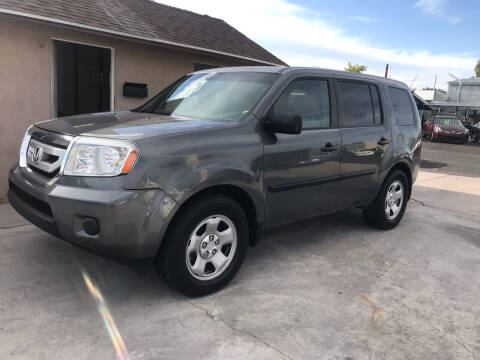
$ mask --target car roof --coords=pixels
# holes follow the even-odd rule
[[[397,80],[387,79],[383,77],[359,73],[312,67],[300,67],[278,66],[241,66],[237,67],[226,67],[209,69],[197,71],[196,73],[205,73],[228,72],[253,72],[276,73],[282,74],[293,73],[306,73],[332,75],[347,77],[354,79],[372,80],[394,86],[408,88],[406,84]]]

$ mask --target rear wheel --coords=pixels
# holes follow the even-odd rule
[[[378,228],[386,230],[391,229],[398,225],[402,218],[407,204],[408,195],[410,191],[408,179],[403,171],[399,170],[396,170],[390,174],[384,182],[380,191],[374,201],[364,212],[364,217],[368,224]]]
[[[156,262],[157,269],[170,285],[188,296],[200,296],[214,292],[224,287],[235,275],[239,269],[245,257],[249,241],[249,231],[247,218],[241,206],[230,198],[220,194],[212,194],[205,197],[200,198],[189,205],[178,214],[168,231]]]

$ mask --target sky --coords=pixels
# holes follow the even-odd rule
[[[159,0],[159,2],[215,17],[221,18],[291,66],[311,66],[342,70],[349,62],[368,65],[367,74],[384,76],[385,64],[389,64],[391,78],[402,81],[415,88],[433,87],[437,75],[437,88],[447,89],[447,82],[453,79],[449,73],[459,78],[473,77],[475,64],[480,57],[480,46],[478,42],[478,26],[475,21],[480,18],[480,0],[368,0],[358,1],[336,0],[244,0],[240,1],[214,0]]]

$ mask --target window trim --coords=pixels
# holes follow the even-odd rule
[[[409,94],[407,89],[401,87],[389,85],[387,85],[387,90],[389,99],[392,109],[393,125],[398,126],[417,126],[418,124],[415,108],[412,103],[412,96]],[[397,124],[395,114],[392,98],[390,95],[390,92],[388,92],[388,88],[391,88],[404,91],[406,92],[409,99],[411,110],[412,110],[413,120],[412,124],[403,125]]]
[[[286,82],[282,87],[280,91],[278,91],[277,95],[273,100],[271,104],[263,117],[263,121],[270,115],[273,110],[273,108],[279,99],[283,94],[288,87],[295,81],[308,80],[312,80],[323,81],[327,82],[327,86],[329,99],[329,103],[330,127],[319,127],[304,129],[302,123],[302,132],[306,131],[315,130],[329,130],[338,128],[338,124],[335,120],[334,115],[334,107],[333,98],[336,94],[332,76],[323,76],[305,75],[301,75],[303,76],[296,77]]]
[[[379,88],[375,85],[374,84],[370,84],[369,88],[372,100],[372,105],[374,113],[374,126],[383,126],[384,122],[384,113],[382,104],[382,100],[380,94]],[[380,123],[378,124],[376,124],[375,119],[375,109],[373,99],[372,89],[373,87],[376,91],[379,104],[380,114]]]
[[[384,127],[385,123],[385,113],[383,105],[383,99],[382,94],[377,83],[369,81],[364,80],[360,80],[348,78],[337,78],[337,76],[334,80],[335,82],[335,86],[338,111],[338,128],[345,129],[365,128],[380,127]],[[343,100],[339,93],[339,87],[337,86],[339,82],[357,83],[358,84],[367,85],[369,90],[371,101],[373,116],[373,121],[371,125],[351,126],[344,126],[343,120]],[[375,112],[373,103],[373,99],[370,87],[372,86],[376,88],[379,100],[381,120],[380,124],[375,124]]]

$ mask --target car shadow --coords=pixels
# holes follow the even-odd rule
[[[35,259],[44,258],[40,266],[42,273],[42,277],[48,278],[50,295],[61,296],[68,292],[76,292],[83,300],[88,293],[84,278],[85,273],[112,307],[116,307],[132,302],[158,303],[174,301],[185,301],[189,299],[171,288],[157,275],[152,260],[139,261],[126,264],[113,259],[107,259],[80,248],[42,232],[40,236],[37,232],[37,239],[31,243],[30,253]],[[272,254],[272,249],[277,252],[296,253],[298,257],[302,257],[302,251],[322,251],[322,247],[340,245],[342,240],[349,238],[337,235],[343,231],[346,235],[360,229],[364,230],[369,228],[364,221],[360,210],[352,209],[324,216],[320,216],[282,226],[274,229],[265,234],[254,248],[249,250],[246,261],[243,266],[245,275],[250,272],[249,267],[256,266],[263,261],[268,261]],[[331,238],[335,238],[335,242],[330,242]],[[41,241],[37,241],[39,236]]]

